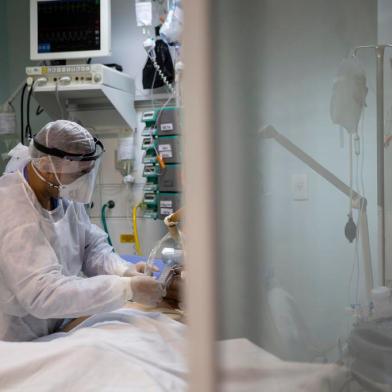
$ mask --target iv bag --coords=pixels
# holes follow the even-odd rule
[[[159,17],[161,12],[162,12],[161,7],[158,2],[149,0],[135,0],[136,21],[138,27],[146,27],[155,26],[160,23]]]
[[[330,112],[331,118],[334,123],[343,127],[350,133],[356,133],[363,108],[366,106],[366,97],[368,90],[366,83],[366,76],[357,59],[353,57],[343,60],[338,69],[337,75],[334,82],[332,96],[330,106]]]
[[[166,42],[171,43],[180,42],[181,38],[181,34],[183,29],[183,12],[181,6],[181,2],[177,0],[173,6],[169,11],[165,21],[162,26],[160,30],[160,36],[166,40]]]
[[[127,137],[118,139],[117,152],[117,160],[116,167],[122,174],[124,176],[131,174],[133,168],[134,156],[135,152],[134,141],[134,137]]]

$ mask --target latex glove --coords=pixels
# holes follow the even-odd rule
[[[173,214],[169,215],[164,218],[164,224],[168,227],[172,227],[177,225],[177,222],[175,222],[171,220],[173,216]]]
[[[135,264],[130,264],[130,265],[125,271],[123,275],[125,277],[139,276],[144,275],[146,264],[146,262],[139,262]],[[160,270],[155,266],[152,267],[152,272],[157,272]]]
[[[131,278],[132,300],[138,303],[148,306],[156,306],[162,299],[165,294],[163,287],[158,281],[151,277],[147,276],[135,276]]]

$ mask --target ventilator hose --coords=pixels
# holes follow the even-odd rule
[[[109,244],[113,247],[110,235],[108,229],[106,219],[106,209],[108,208],[110,209],[114,207],[115,206],[114,202],[110,200],[107,204],[106,202],[102,207],[101,212],[101,220],[104,231],[107,233],[108,237],[107,239]]]
[[[134,207],[133,210],[133,228],[135,243],[135,248],[136,252],[138,255],[142,255],[139,238],[137,227],[137,209],[143,204],[141,203],[140,203]]]

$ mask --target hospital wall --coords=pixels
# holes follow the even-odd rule
[[[141,113],[145,109],[138,109],[138,126],[135,134],[136,146],[135,174],[138,183],[129,187],[123,184],[120,174],[114,169],[115,155],[117,144],[117,136],[110,133],[101,135],[104,140],[106,151],[104,174],[101,178],[101,185],[96,190],[94,199],[102,203],[107,202],[110,197],[116,199],[116,207],[108,213],[108,225],[116,250],[120,253],[135,253],[133,244],[119,244],[119,235],[132,232],[130,216],[130,201],[134,204],[142,199],[142,186],[139,182],[141,175],[140,135],[143,125],[140,121]],[[0,12],[6,23],[0,23],[0,31],[5,29],[5,34],[0,34],[0,53],[5,53],[6,63],[1,60],[4,56],[0,56],[0,69],[6,77],[1,78],[7,82],[4,88],[9,94],[18,86],[25,77],[25,67],[34,63],[30,61],[29,26],[29,0],[6,0],[0,2]],[[149,95],[149,91],[143,90],[141,82],[142,69],[146,60],[146,55],[142,44],[145,39],[140,29],[136,27],[135,18],[134,3],[127,0],[113,0],[112,5],[112,56],[105,58],[93,58],[92,63],[117,63],[123,66],[124,72],[135,79],[136,93],[138,97]],[[162,222],[149,220],[140,218],[139,223],[139,228],[143,253],[148,253],[155,242],[161,238],[165,231]],[[32,128],[35,133],[51,119],[44,112],[40,117],[32,116]],[[1,137],[0,142],[0,153],[7,151],[18,141],[18,137],[7,138]],[[100,219],[97,214],[93,214],[92,221],[100,225]],[[19,120],[19,100],[16,100],[16,109]],[[0,160],[0,170],[4,169],[4,161]],[[34,101],[31,110],[35,110],[37,105]]]
[[[307,340],[306,328],[312,332],[314,342],[324,347],[336,345],[337,338],[346,335],[349,318],[345,309],[354,299],[349,289],[356,248],[345,239],[344,232],[349,206],[348,198],[334,188],[272,140],[259,141],[258,160],[254,162],[239,155],[236,160],[245,159],[249,168],[241,173],[234,170],[231,183],[220,187],[223,200],[220,210],[223,231],[220,235],[222,246],[222,263],[219,269],[221,277],[221,334],[225,337],[247,336],[276,354],[289,359],[311,359],[300,339]],[[234,140],[241,145],[241,137],[253,137],[245,128],[251,125],[246,117],[259,116],[254,124],[254,133],[264,125],[270,124],[340,178],[347,183],[349,166],[347,134],[341,147],[339,128],[331,122],[329,110],[333,81],[340,63],[354,46],[377,43],[377,3],[370,0],[322,0],[308,1],[263,0],[260,4],[257,38],[253,51],[246,55],[248,60],[242,70],[243,83],[249,84],[249,78],[255,78],[258,94],[250,89],[247,101],[245,96],[232,97],[238,86],[234,69],[230,74],[225,66],[241,55],[240,45],[228,22],[221,35],[221,39],[231,41],[232,47],[223,52],[217,62],[224,75],[218,87],[221,107],[227,106],[225,119],[219,112],[223,131],[230,135],[225,142],[225,150],[231,149],[235,153]],[[373,258],[376,275],[377,237],[376,183],[375,60],[372,52],[363,52],[360,56],[368,78],[369,89],[364,124],[365,141],[363,145],[365,156],[364,174]],[[295,202],[292,187],[293,176],[305,174],[308,180],[308,200]],[[244,126],[240,131],[232,128],[229,112],[235,106],[244,107],[244,98],[251,109],[242,109]],[[246,244],[255,251],[251,261],[242,241],[231,240],[238,230],[250,233]],[[230,175],[227,169],[233,162],[233,155],[229,153],[220,155],[220,166]],[[271,319],[285,321],[284,331],[271,330],[268,326]],[[250,219],[237,221],[236,207],[246,210],[253,209],[253,217],[247,212],[242,213]],[[272,288],[281,288],[283,302],[275,301],[271,293]],[[246,203],[250,197],[249,190],[256,192],[253,205]],[[297,335],[298,343],[288,340]],[[257,67],[257,76],[253,72],[253,62]],[[238,17],[237,24],[245,21]],[[356,277],[350,287],[355,287]],[[243,255],[239,254],[238,249],[243,249]]]

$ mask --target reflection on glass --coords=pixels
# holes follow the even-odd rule
[[[238,340],[235,349],[239,358],[242,352],[251,360],[254,373],[248,375],[249,386],[271,388],[279,386],[283,390],[331,390],[335,391],[390,390],[392,386],[392,296],[389,287],[392,280],[391,256],[392,180],[390,170],[392,152],[387,135],[392,134],[390,60],[392,49],[376,42],[388,44],[392,39],[392,5],[388,2],[360,1],[313,1],[301,0],[294,2],[265,0],[260,3],[257,27],[252,27],[259,45],[246,57],[255,67],[242,75],[242,84],[248,88],[250,77],[257,91],[257,99],[248,99],[246,108],[242,96],[218,104],[224,129],[220,135],[227,152],[235,142],[238,159],[246,162],[234,173],[242,177],[235,182],[242,189],[234,203],[235,184],[226,185],[224,177],[229,163],[221,153],[219,162],[222,178],[219,184],[221,230],[220,297],[222,305],[219,337],[223,339],[220,359],[226,366],[232,366],[227,357],[232,349],[230,339],[246,338],[242,346]],[[234,77],[226,65],[242,51],[239,44],[223,52],[221,89],[229,93],[228,81]],[[227,104],[246,125],[239,137],[230,131],[229,110]],[[234,207],[240,208],[246,222],[240,220]],[[233,227],[242,231],[233,238]],[[244,360],[243,365],[248,371],[251,364]],[[231,385],[227,375],[223,385]]]

